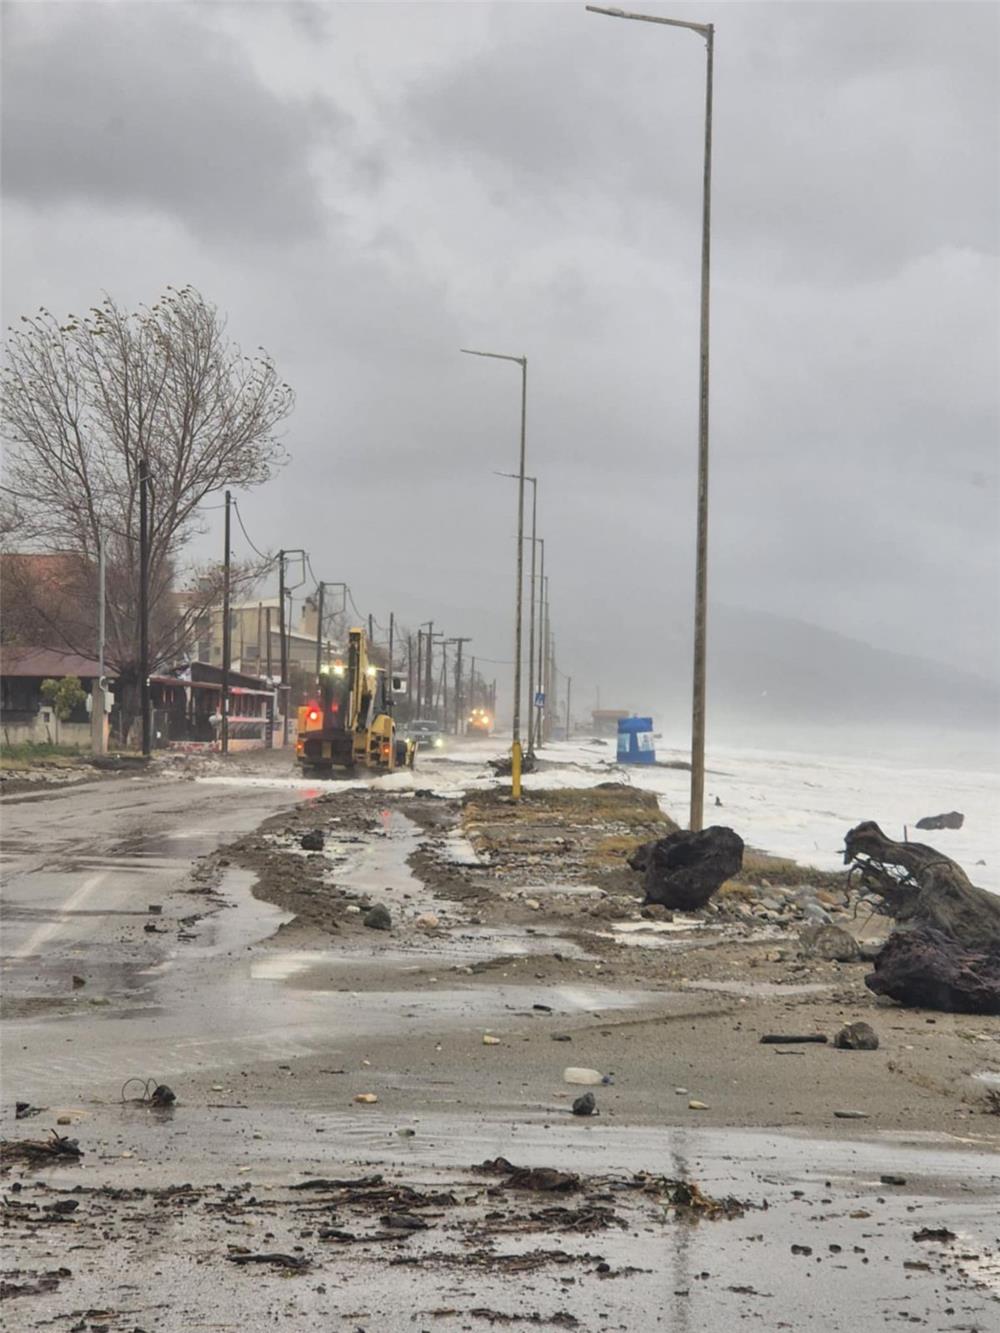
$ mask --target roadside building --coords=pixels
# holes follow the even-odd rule
[[[54,707],[42,697],[42,681],[76,677],[89,697],[99,674],[99,662],[72,652],[49,648],[4,645],[0,659],[0,728],[5,746],[23,743],[90,746],[91,740],[90,716],[86,703],[75,707],[67,719],[59,719]]]
[[[221,747],[222,670],[214,664],[196,661],[180,665],[150,678],[154,747],[186,751],[216,750]],[[273,745],[277,718],[277,690],[274,684],[263,678],[230,669],[229,678],[229,751],[269,748]]]
[[[630,717],[628,710],[602,709],[593,709],[592,714],[592,734],[596,737],[617,737],[619,721]]]

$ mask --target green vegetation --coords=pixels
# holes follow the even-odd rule
[[[21,742],[14,744],[0,744],[0,769],[24,769],[39,764],[47,764],[57,766],[71,766],[79,757],[82,752],[80,747],[71,745],[59,745],[47,743]]]
[[[71,675],[61,678],[49,678],[42,681],[40,692],[42,699],[52,707],[60,721],[67,721],[75,709],[86,703],[87,695],[83,689],[80,680],[75,676]]]

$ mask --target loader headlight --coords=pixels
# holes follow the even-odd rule
[[[443,737],[436,737],[433,744],[435,748],[440,748],[444,746]]]

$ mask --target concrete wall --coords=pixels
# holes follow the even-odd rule
[[[2,721],[3,741],[7,744],[29,743],[77,746],[88,751],[91,747],[91,723],[60,722],[52,709],[43,707],[32,719],[14,722]]]

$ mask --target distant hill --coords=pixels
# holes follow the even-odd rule
[[[891,725],[923,723],[933,728],[982,728],[985,732],[1000,727],[1000,684],[941,663],[880,649],[855,639],[789,618],[723,606],[714,608],[710,634],[710,682],[716,707],[746,720],[812,721],[826,725],[862,725],[878,721]]]

